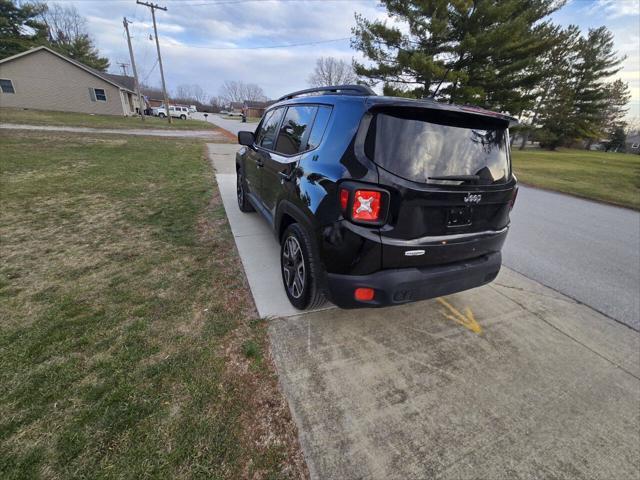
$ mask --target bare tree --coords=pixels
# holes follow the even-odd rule
[[[267,98],[262,88],[255,84],[248,83],[248,84],[241,81],[225,81],[220,89],[220,96],[226,103],[250,101],[265,101]]]
[[[182,84],[177,87],[175,92],[174,97],[183,100],[192,100],[198,103],[204,104],[207,103],[208,95],[200,85],[196,84]]]
[[[211,110],[216,113],[221,111],[225,109],[227,107],[226,102],[222,97],[218,96],[211,96],[209,100],[209,102],[211,106]]]
[[[155,99],[163,99],[163,94],[162,89],[156,86],[147,85],[141,82],[140,87],[142,94],[148,97]]]
[[[333,57],[321,57],[317,59],[314,71],[308,78],[308,82],[310,86],[315,87],[334,85],[352,84],[357,82],[358,78],[350,64],[341,59],[337,59]]]
[[[56,44],[63,44],[72,43],[83,37],[87,34],[86,19],[80,15],[75,6],[71,5],[64,6],[56,3],[48,5],[46,4],[40,16],[40,21],[46,25],[48,30],[49,42]]]

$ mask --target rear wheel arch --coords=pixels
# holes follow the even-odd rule
[[[305,212],[288,200],[284,200],[279,203],[276,213],[276,216],[274,224],[275,232],[279,241],[282,241],[282,236],[290,224],[294,223],[299,223],[304,228],[305,228],[312,237],[316,238],[317,229],[315,228],[314,223]]]

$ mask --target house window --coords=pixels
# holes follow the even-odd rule
[[[11,80],[5,79],[0,79],[0,89],[3,93],[7,93],[14,94],[15,90]]]
[[[107,100],[107,98],[106,93],[104,89],[96,89],[98,88],[94,89],[95,95],[97,101],[102,101],[106,102]]]

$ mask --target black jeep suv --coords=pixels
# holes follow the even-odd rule
[[[511,170],[508,127],[514,118],[474,107],[444,104],[433,101],[378,96],[366,86],[344,85],[299,91],[281,98],[266,111],[255,132],[239,132],[238,139],[242,146],[236,157],[238,207],[244,212],[257,210],[268,220],[281,244],[281,269],[286,294],[293,305],[301,310],[319,305],[325,297],[340,307],[347,308],[393,305],[450,294],[486,284],[496,278],[501,265],[501,248],[507,235],[510,213],[517,195],[517,182]]]

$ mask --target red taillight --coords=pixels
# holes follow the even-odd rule
[[[346,211],[348,204],[349,196],[349,192],[348,190],[344,188],[340,190],[340,200],[341,210]]]
[[[370,288],[356,288],[354,294],[354,296],[355,300],[360,301],[370,301],[374,299],[375,293],[374,289]]]
[[[509,202],[509,209],[512,210],[514,206],[518,193],[518,189],[517,186],[514,190],[511,200]]]
[[[378,221],[380,217],[382,195],[380,191],[364,190],[355,190],[354,197],[351,214],[352,220],[365,221]]]

